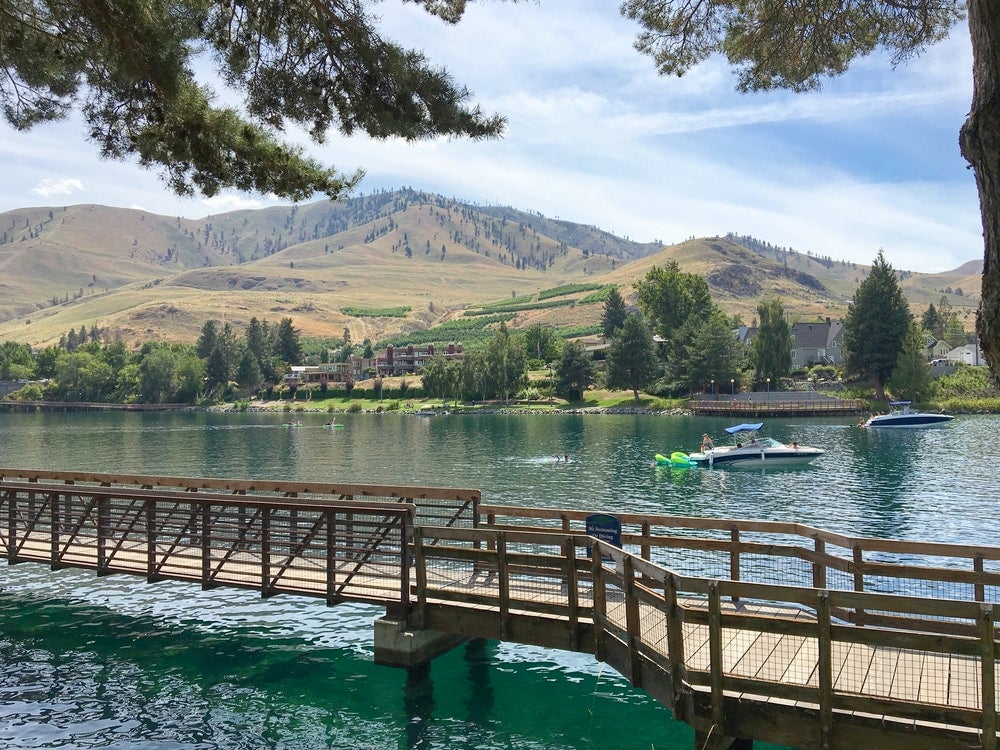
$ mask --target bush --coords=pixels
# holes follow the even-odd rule
[[[959,366],[953,373],[936,378],[933,382],[933,393],[935,399],[969,398],[967,399],[980,398],[988,399],[1000,396],[990,377],[987,367],[965,366]]]
[[[810,374],[817,379],[834,380],[837,376],[836,368],[832,365],[816,365],[810,370]]]
[[[360,413],[362,410],[362,405],[358,402],[352,402],[347,409],[347,413],[354,414]]]
[[[1000,413],[1000,398],[966,398],[957,397],[946,399],[942,401],[935,402],[933,407],[948,413],[988,413],[993,414]]]
[[[30,383],[11,393],[9,397],[14,400],[27,401],[42,401],[44,393],[41,385],[36,383]]]

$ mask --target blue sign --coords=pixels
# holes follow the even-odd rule
[[[591,536],[611,545],[621,548],[621,524],[619,519],[614,516],[605,514],[594,514],[586,517],[586,533]],[[610,556],[604,554],[602,561],[612,561]],[[591,551],[588,546],[587,555],[591,557]]]

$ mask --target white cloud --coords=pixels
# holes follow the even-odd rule
[[[210,208],[212,213],[221,213],[230,211],[261,208],[266,204],[263,199],[244,196],[233,194],[222,194],[207,198],[202,199],[200,203]]]
[[[56,196],[67,196],[71,195],[75,192],[83,191],[83,184],[80,179],[74,178],[59,177],[57,178],[46,178],[38,182],[31,190],[31,192],[47,199]]]
[[[643,242],[741,232],[775,244],[868,264],[880,246],[898,269],[946,270],[983,254],[975,179],[957,150],[957,134],[970,105],[972,61],[967,31],[960,29],[907,65],[895,69],[879,54],[855,62],[846,74],[805,95],[771,91],[744,96],[735,90],[733,73],[723,58],[709,59],[681,78],[658,77],[652,61],[631,47],[638,26],[620,17],[616,4],[601,0],[547,0],[543,3],[472,3],[459,25],[444,24],[412,3],[386,1],[382,7],[386,37],[424,52],[433,65],[445,67],[486,113],[500,112],[508,118],[508,129],[501,139],[477,142],[444,138],[412,143],[333,134],[319,147],[293,128],[286,133],[312,156],[348,174],[363,167],[362,191],[411,187],[477,203],[500,203],[588,224]],[[141,205],[156,213],[191,217],[282,203],[271,196],[228,194],[208,200],[172,196],[157,175],[129,163],[100,161],[92,144],[83,143],[84,124],[73,119],[20,134],[0,126],[0,212],[23,206],[34,187],[58,173],[79,175],[89,201],[111,205]]]

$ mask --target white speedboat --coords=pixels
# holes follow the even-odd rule
[[[891,413],[871,416],[862,426],[867,427],[925,427],[943,424],[953,419],[952,415],[914,411],[910,409],[911,401],[894,401],[889,403],[892,408]]]
[[[759,437],[755,434],[762,428],[763,422],[737,425],[726,428],[726,432],[733,436],[735,441],[733,445],[715,447],[689,454],[689,459],[702,466],[755,467],[805,464],[824,454],[824,449],[800,445],[794,442],[785,444],[769,437]]]

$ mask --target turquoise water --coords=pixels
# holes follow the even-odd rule
[[[328,609],[315,600],[284,597],[262,600],[247,591],[207,590],[171,581],[151,585],[126,577],[95,578],[91,572],[2,565],[0,569],[0,743],[5,748],[235,749],[240,748],[617,748],[641,750],[693,747],[693,732],[616,673],[584,655],[489,642],[456,649],[424,669],[409,672],[372,664],[372,621],[383,612],[370,606],[344,605]],[[0,466],[202,476],[264,477],[366,483],[478,487],[489,503],[798,521],[858,535],[995,544],[992,530],[1000,484],[992,443],[1000,418],[980,416],[959,417],[944,427],[917,431],[869,432],[844,421],[786,420],[766,424],[768,435],[827,449],[813,465],[801,469],[681,471],[653,467],[653,454],[694,449],[703,430],[720,440],[726,421],[693,418],[607,415],[466,417],[340,416],[344,429],[323,430],[327,415],[296,414],[303,426],[286,429],[283,414],[0,414]],[[570,463],[551,459],[568,453]]]

